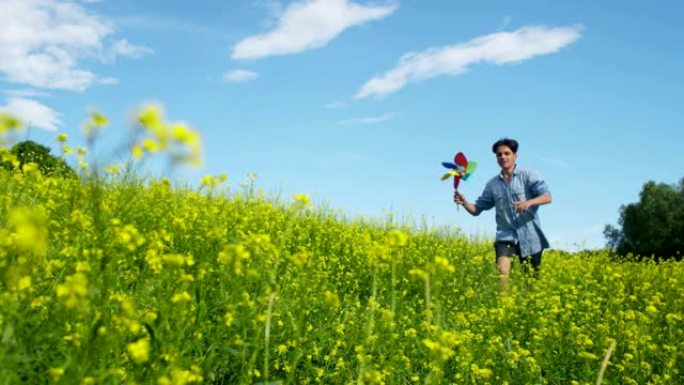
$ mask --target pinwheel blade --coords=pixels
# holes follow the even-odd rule
[[[454,189],[455,190],[459,189],[458,188],[459,182],[461,178],[459,177],[454,177],[454,183],[453,181]]]
[[[455,156],[454,159],[454,163],[459,166],[464,167],[462,168],[466,169],[468,165],[468,161],[466,157],[462,152],[458,152]]]
[[[467,174],[472,174],[475,170],[477,167],[477,162],[470,161],[467,166],[466,171]]]
[[[445,168],[452,169],[456,168],[456,165],[450,162],[442,162],[442,164]]]
[[[441,180],[445,180],[452,176],[456,177],[460,177],[461,174],[456,170],[451,170],[442,176]]]
[[[477,167],[477,163],[472,161],[470,163],[469,161],[465,174],[462,178],[464,179],[462,180],[467,180]]]

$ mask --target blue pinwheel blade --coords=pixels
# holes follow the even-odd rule
[[[457,166],[455,164],[448,162],[442,162],[442,165],[446,168],[451,169],[455,169]]]

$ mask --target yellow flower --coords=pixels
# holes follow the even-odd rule
[[[72,308],[87,304],[88,288],[88,281],[86,276],[82,273],[77,273],[73,275],[66,277],[64,284],[57,285],[56,292],[59,299],[64,301],[66,308]]]
[[[171,134],[173,139],[181,143],[188,144],[194,143],[198,142],[199,138],[199,134],[191,129],[187,125],[180,123],[171,126]]]
[[[127,352],[129,357],[136,363],[140,364],[145,362],[149,360],[150,348],[150,340],[147,338],[143,338],[135,342],[127,344]]]
[[[91,114],[91,121],[94,126],[101,127],[107,125],[109,122],[107,117],[98,111],[93,111]]]
[[[160,107],[150,104],[142,107],[138,115],[138,121],[142,127],[154,133],[158,134],[162,132],[164,124]]]
[[[144,154],[143,149],[139,146],[133,146],[131,150],[131,152],[134,158],[141,158]]]
[[[434,266],[436,271],[439,272],[448,272],[453,273],[455,270],[454,266],[450,264],[449,260],[445,258],[440,256],[436,256],[434,260]]]
[[[31,291],[32,287],[31,277],[27,276],[25,276],[20,279],[17,287],[19,291]]]
[[[62,143],[64,143],[68,140],[68,136],[67,135],[63,133],[59,133],[57,136],[57,140]]]
[[[147,151],[151,153],[154,153],[158,151],[159,147],[156,141],[152,139],[148,138],[142,141],[142,148]]]
[[[22,123],[19,119],[12,115],[0,111],[0,133],[13,130],[18,129],[22,127]]]
[[[308,209],[312,207],[311,201],[309,195],[301,193],[298,193],[293,195],[293,208],[296,210],[303,210]]]
[[[96,110],[92,110],[89,118],[82,126],[82,130],[86,137],[89,142],[92,142],[97,135],[101,130],[101,129],[109,123],[108,118],[103,114]]]
[[[404,232],[395,229],[395,230],[390,231],[389,234],[388,244],[393,247],[398,247],[405,246],[407,243],[408,237]]]
[[[47,215],[43,206],[39,206],[33,209],[19,208],[12,209],[8,214],[8,227],[4,229],[0,229],[0,245],[4,244],[10,247],[19,253],[34,256],[40,256],[45,254],[47,250],[48,233],[47,230]],[[31,163],[25,165],[25,167],[31,165]]]
[[[50,368],[48,371],[49,375],[55,380],[57,380],[64,375],[64,368]]]
[[[182,303],[189,302],[192,298],[188,292],[184,290],[184,292],[174,294],[171,299],[172,303]]]

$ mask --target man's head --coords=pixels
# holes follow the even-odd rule
[[[518,143],[515,139],[507,138],[502,138],[495,142],[493,146],[492,147],[492,151],[496,154],[498,149],[500,146],[504,146],[508,147],[511,151],[512,153],[517,154],[518,147]]]
[[[492,147],[492,151],[496,154],[497,161],[500,167],[504,169],[512,170],[515,165],[517,158],[518,143],[516,140],[508,138],[503,138],[494,143]]]

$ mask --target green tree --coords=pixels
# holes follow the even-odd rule
[[[677,185],[657,184],[652,181],[647,182],[642,189],[639,202],[621,206],[619,222],[620,228],[609,225],[605,227],[604,232],[608,245],[622,255],[631,254],[639,256],[654,256],[660,259],[676,258],[681,259],[684,252],[684,177]]]
[[[13,146],[10,152],[15,155],[20,164],[20,169],[26,164],[32,162],[38,164],[39,170],[45,175],[68,176],[77,176],[74,171],[63,159],[50,154],[50,148],[30,140],[26,140],[18,143]],[[12,165],[8,163],[3,163],[2,167],[12,170]]]

